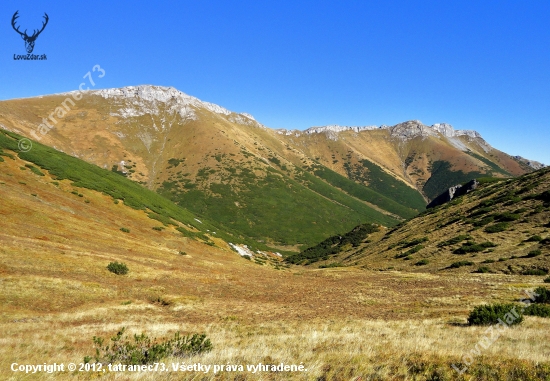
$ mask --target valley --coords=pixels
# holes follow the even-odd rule
[[[183,357],[166,357],[160,361],[170,369],[172,363],[221,365],[303,364],[308,371],[251,373],[246,371],[135,373],[65,371],[53,374],[11,373],[11,379],[260,380],[537,380],[550,378],[549,318],[526,315],[521,325],[506,327],[489,346],[478,347],[488,328],[467,323],[473,307],[495,303],[516,303],[538,287],[547,287],[550,251],[549,169],[492,148],[476,131],[456,131],[448,125],[425,126],[416,120],[383,127],[315,127],[307,131],[271,130],[247,114],[238,114],[169,88],[143,86],[89,92],[39,141],[32,138],[35,125],[63,102],[67,94],[0,102],[0,331],[0,369],[9,369],[11,364],[82,363],[95,355],[94,337],[112,338],[125,326],[131,336],[143,333],[158,339],[204,332],[212,343],[212,350]],[[435,208],[424,207],[447,188],[474,178],[481,183],[476,189]],[[106,268],[113,262],[126,264],[129,273],[119,276]],[[33,148],[21,151],[20,140],[30,138]]]
[[[234,230],[244,238],[293,251],[313,245],[329,236],[348,231],[364,220],[390,227],[422,211],[427,202],[449,187],[477,176],[511,177],[532,171],[539,163],[529,164],[493,148],[475,131],[456,131],[448,124],[426,126],[415,120],[393,126],[369,127],[314,127],[305,131],[268,129],[248,114],[232,112],[220,106],[205,102],[172,88],[145,85],[141,86],[83,92],[77,102],[70,93],[0,102],[0,127],[34,140],[37,135],[41,143],[108,170],[113,170],[171,200],[205,219],[215,220],[225,230]],[[36,129],[47,115],[53,128],[41,132]]]

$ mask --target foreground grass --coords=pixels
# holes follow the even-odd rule
[[[0,353],[3,370],[13,362],[23,363],[64,362],[80,363],[85,355],[92,354],[91,336],[99,334],[105,335],[114,334],[121,325],[129,326],[130,332],[140,334],[145,326],[147,332],[158,337],[171,335],[176,330],[205,332],[214,344],[214,349],[207,354],[184,359],[169,359],[163,362],[170,370],[173,363],[213,365],[244,365],[245,371],[196,372],[121,374],[106,372],[103,378],[112,379],[123,376],[127,379],[165,379],[236,380],[275,380],[286,379],[309,380],[387,379],[446,380],[466,380],[470,379],[489,380],[537,380],[550,378],[550,364],[547,357],[550,322],[532,317],[523,325],[507,331],[491,346],[474,359],[467,372],[461,375],[452,368],[453,364],[462,369],[461,358],[475,346],[485,329],[452,325],[441,319],[395,321],[361,320],[326,321],[322,319],[307,322],[289,321],[275,321],[250,325],[228,320],[209,324],[179,322],[158,311],[152,305],[140,305],[99,308],[75,314],[61,314],[32,321],[2,324],[3,338]],[[307,372],[259,372],[254,374],[246,370],[246,365],[271,364],[304,364]],[[66,372],[53,375],[33,375],[31,379],[91,379],[98,375],[91,372]]]
[[[113,202],[112,197],[89,189],[74,187],[69,180],[55,180],[48,174],[40,176],[25,168],[24,164],[9,158],[0,166],[1,214],[0,248],[0,378],[18,380],[52,379],[159,380],[286,380],[454,380],[531,380],[548,379],[548,364],[550,320],[528,316],[520,326],[507,330],[489,347],[474,357],[468,371],[461,376],[452,369],[452,364],[462,367],[462,356],[470,352],[483,335],[485,328],[465,326],[468,313],[476,305],[495,302],[512,302],[523,296],[522,291],[542,284],[542,279],[523,275],[422,273],[368,271],[356,268],[312,269],[296,268],[277,270],[245,260],[218,240],[216,248],[184,237],[171,225],[155,231],[158,221],[149,218],[146,212]],[[132,334],[146,333],[149,337],[166,338],[179,331],[185,334],[205,332],[213,345],[213,351],[196,357],[166,360],[170,368],[172,361],[210,365],[305,364],[307,372],[254,374],[245,371],[209,373],[88,373],[21,374],[10,371],[11,364],[81,363],[85,356],[94,356],[93,336],[112,337],[123,325]],[[106,268],[111,262],[124,262],[130,270],[127,275],[115,275]]]

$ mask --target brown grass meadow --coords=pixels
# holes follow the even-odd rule
[[[220,249],[186,239],[170,227],[161,232],[151,229],[159,223],[98,193],[79,188],[82,197],[70,193],[74,189],[63,180],[57,187],[48,176],[39,177],[21,168],[20,160],[7,160],[0,175],[0,378],[8,380],[89,380],[386,380],[537,380],[550,378],[550,320],[527,316],[521,325],[505,330],[493,344],[475,357],[467,372],[460,375],[451,368],[451,363],[461,367],[463,355],[471,351],[484,334],[485,328],[465,325],[469,311],[476,305],[498,301],[516,301],[524,296],[522,290],[542,285],[540,277],[497,274],[444,273],[438,274],[364,270],[356,268],[306,269],[299,267],[278,270],[243,259],[219,241]],[[224,371],[216,373],[168,372],[70,372],[26,374],[9,370],[11,364],[82,363],[84,356],[94,355],[93,336],[111,337],[124,325],[132,333],[144,333],[159,338],[172,336],[177,331],[184,333],[205,332],[213,343],[213,351],[192,358],[168,359],[163,363],[171,369],[171,363],[221,365],[304,364],[308,372],[264,372],[260,373]],[[105,267],[112,261],[125,262],[131,271],[122,277],[111,273]]]

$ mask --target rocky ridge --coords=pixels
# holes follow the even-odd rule
[[[86,93],[100,96],[105,99],[112,99],[125,104],[110,115],[123,118],[139,117],[146,114],[159,115],[164,111],[177,114],[185,121],[198,120],[197,111],[203,109],[226,117],[231,123],[267,128],[248,113],[237,113],[215,104],[203,101],[171,87],[148,85],[140,85],[117,88],[87,91]],[[452,125],[445,123],[438,123],[428,126],[417,120],[411,120],[391,126],[386,125],[348,126],[332,125],[311,127],[303,131],[295,130],[278,129],[274,131],[282,135],[299,137],[304,135],[325,134],[329,139],[337,141],[341,132],[351,131],[357,133],[364,131],[383,129],[389,130],[391,137],[404,141],[420,137],[425,138],[430,136],[437,137],[441,135],[448,140],[451,145],[465,152],[469,150],[467,146],[461,139],[465,138],[469,141],[475,141],[485,152],[489,152],[492,148],[476,130],[455,130]],[[515,158],[534,169],[543,168],[544,164],[517,156]]]
[[[129,86],[121,88],[116,88],[96,90],[91,90],[84,93],[100,96],[105,99],[112,99],[126,104],[117,111],[110,115],[125,118],[136,117],[148,114],[159,115],[164,111],[171,113],[177,113],[184,120],[198,120],[197,110],[203,109],[217,114],[226,116],[231,122],[240,124],[251,125],[264,128],[267,128],[256,121],[253,116],[247,113],[237,113],[215,104],[203,101],[197,98],[184,93],[172,87],[157,86],[151,85],[141,85],[137,86]]]

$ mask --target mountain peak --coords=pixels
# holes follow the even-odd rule
[[[100,96],[106,99],[116,99],[126,102],[125,106],[112,116],[127,117],[134,117],[149,114],[159,115],[161,109],[177,113],[186,120],[197,120],[196,109],[204,109],[211,112],[222,115],[227,116],[230,121],[236,123],[256,126],[265,128],[266,127],[257,122],[253,116],[247,113],[237,113],[215,104],[203,101],[195,97],[189,95],[173,87],[168,87],[152,85],[140,85],[136,86],[129,86],[121,88],[115,88],[89,91],[90,94]]]
[[[468,136],[474,138],[481,138],[481,136],[477,131],[471,130],[455,130],[452,125],[445,123],[437,123],[431,126],[425,125],[420,120],[410,120],[391,126],[384,125],[378,126],[373,125],[363,126],[343,126],[337,125],[315,126],[309,128],[302,132],[306,134],[323,133],[337,134],[341,132],[348,131],[360,132],[366,130],[385,129],[389,129],[392,136],[400,137],[405,139],[412,138],[419,136],[437,136],[437,133],[441,133],[444,137],[451,138],[461,136]]]
[[[104,89],[91,91],[91,94],[99,95],[106,99],[111,98],[117,98],[126,99],[136,106],[146,106],[145,102],[148,102],[147,106],[155,105],[159,102],[171,105],[171,110],[183,111],[188,114],[190,110],[186,108],[190,106],[206,109],[217,114],[230,115],[232,112],[218,105],[202,101],[197,98],[184,93],[173,87],[168,87],[149,85],[141,85],[137,86],[129,86],[121,88]]]
[[[473,130],[455,130],[452,125],[445,123],[437,123],[430,126],[424,125],[420,120],[413,120],[397,124],[393,127],[389,127],[393,136],[398,136],[408,138],[419,136],[435,136],[439,133],[448,138],[452,138],[460,136],[468,136],[472,138],[482,138],[481,134]]]
[[[324,126],[313,126],[303,132],[307,134],[330,132],[334,132],[338,133],[339,132],[351,130],[357,132],[368,130],[373,130],[381,127],[372,125],[368,126],[351,126],[329,125]]]

